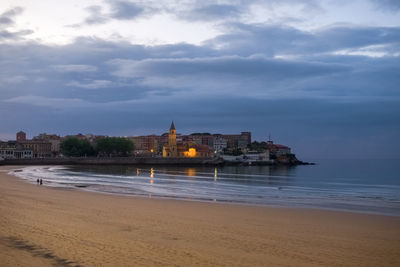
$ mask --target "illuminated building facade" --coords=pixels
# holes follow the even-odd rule
[[[31,150],[34,158],[42,158],[51,157],[52,155],[52,145],[50,142],[44,141],[27,140],[23,142],[19,142],[25,150]]]
[[[203,145],[196,142],[190,141],[183,141],[183,137],[181,142],[178,143],[177,140],[176,130],[173,122],[172,122],[169,133],[168,139],[168,143],[164,144],[163,149],[163,157],[181,157],[179,158],[188,157],[193,157],[191,158],[197,157],[208,158],[213,156],[213,152],[208,145]]]
[[[160,143],[160,137],[156,135],[151,135],[147,136],[136,136],[128,138],[134,143],[136,153],[140,153],[144,154],[151,153],[157,154],[160,149],[159,147]]]
[[[170,128],[168,138],[168,143],[163,146],[163,157],[178,157],[178,151],[176,139],[176,130],[173,122],[172,121]]]

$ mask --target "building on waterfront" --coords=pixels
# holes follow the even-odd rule
[[[22,131],[19,131],[16,135],[16,141],[19,142],[26,141],[26,133]]]
[[[18,159],[31,158],[33,157],[32,152],[31,150],[21,150],[9,148],[7,149],[0,149],[0,158],[3,159]]]
[[[208,145],[199,144],[193,141],[185,141],[185,138],[183,138],[177,143],[177,136],[175,126],[172,121],[168,137],[168,141],[163,147],[163,157],[173,158],[176,157],[184,158],[185,157],[197,157],[208,158],[213,156],[214,154]],[[199,143],[199,139],[198,140]]]
[[[193,142],[199,145],[206,145],[210,147],[211,148],[213,147],[214,139],[215,137],[209,133],[193,133],[189,135],[182,136],[182,141],[187,142]]]
[[[241,132],[241,134],[239,135],[232,134],[226,135],[228,134],[219,135],[223,137],[226,141],[227,139],[227,148],[228,150],[232,150],[236,149],[243,148],[247,147],[247,145],[251,144],[251,133],[249,132]]]
[[[47,142],[51,144],[51,152],[52,156],[56,157],[57,156],[60,154],[60,147],[62,139],[61,137],[55,134],[50,134],[42,133],[37,136],[33,137],[33,140],[36,141],[42,141]]]
[[[159,154],[157,153],[161,150],[160,147],[160,136],[154,135],[149,135],[147,136],[135,136],[127,138],[129,139],[134,143],[135,151],[136,153],[141,154]]]
[[[270,156],[274,157],[278,157],[284,155],[291,154],[291,148],[287,146],[279,144],[274,144],[272,140],[269,140],[267,143],[267,149],[269,150],[270,154]]]
[[[213,149],[214,149],[216,153],[220,153],[224,151],[227,147],[227,140],[223,138],[223,137],[219,135],[220,136],[216,135],[218,136],[214,136],[213,145]]]
[[[176,138],[176,131],[175,127],[174,122],[172,122],[170,128],[168,138],[168,143],[163,145],[163,157],[178,157],[178,152]]]
[[[20,131],[16,135],[16,141],[1,142],[0,147],[0,157],[5,158],[13,159],[28,158],[37,158],[52,157],[52,144],[45,140],[27,140],[25,132]]]
[[[9,148],[5,148],[7,149],[0,149],[0,158],[3,159],[17,159],[32,158],[32,151],[30,150],[21,150]]]
[[[10,141],[6,142],[1,142],[0,145],[0,158],[3,159],[17,159],[28,158],[32,158],[33,156],[32,150],[28,150],[24,149],[22,145],[15,141]]]
[[[196,143],[188,142],[190,143],[186,143],[178,144],[178,157],[192,157],[209,158],[214,156],[214,154],[210,147],[206,145],[200,145]]]
[[[263,161],[265,162],[270,160],[269,153],[269,152],[267,149],[266,151],[261,153],[257,151],[249,151],[243,155],[243,157],[246,161],[251,162],[256,162]]]
[[[251,132],[243,132],[240,134],[228,134],[230,135],[203,133],[194,133],[187,135],[182,135],[177,133],[173,121],[169,132],[161,135],[133,136],[128,138],[135,144],[135,155],[163,155],[163,157],[187,157],[194,154],[192,153],[183,153],[188,150],[185,146],[189,145],[197,151],[196,155],[198,156],[206,154],[212,156],[216,153],[220,153],[226,150],[229,152],[239,149],[245,149],[251,142]],[[201,149],[202,153],[199,152]]]
[[[52,145],[50,142],[39,140],[27,140],[22,142],[17,142],[22,146],[24,150],[31,150],[32,152],[33,158],[42,158],[51,157],[52,155]]]

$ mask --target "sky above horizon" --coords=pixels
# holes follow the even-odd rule
[[[23,130],[31,137],[43,132],[61,134],[88,133],[121,136],[160,134],[166,132],[173,119],[179,133],[188,134],[192,132],[233,133],[251,130],[254,140],[267,140],[269,133],[275,142],[289,145],[301,159],[330,158],[400,158],[400,0],[258,0],[204,1],[188,0],[142,1],[86,0],[54,1],[2,0],[0,6],[0,140],[15,139],[16,131]]]

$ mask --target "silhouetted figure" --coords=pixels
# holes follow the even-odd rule
[[[42,179],[40,179],[40,185],[44,184],[43,183]]]
[[[37,180],[37,184],[39,185],[39,177]]]

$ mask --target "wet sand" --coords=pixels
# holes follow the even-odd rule
[[[4,166],[0,170],[0,266],[187,266],[400,266],[400,217],[305,209],[293,209],[197,202],[121,196],[87,192],[76,190],[51,188],[28,183],[13,176],[7,175],[8,170],[17,168]]]

